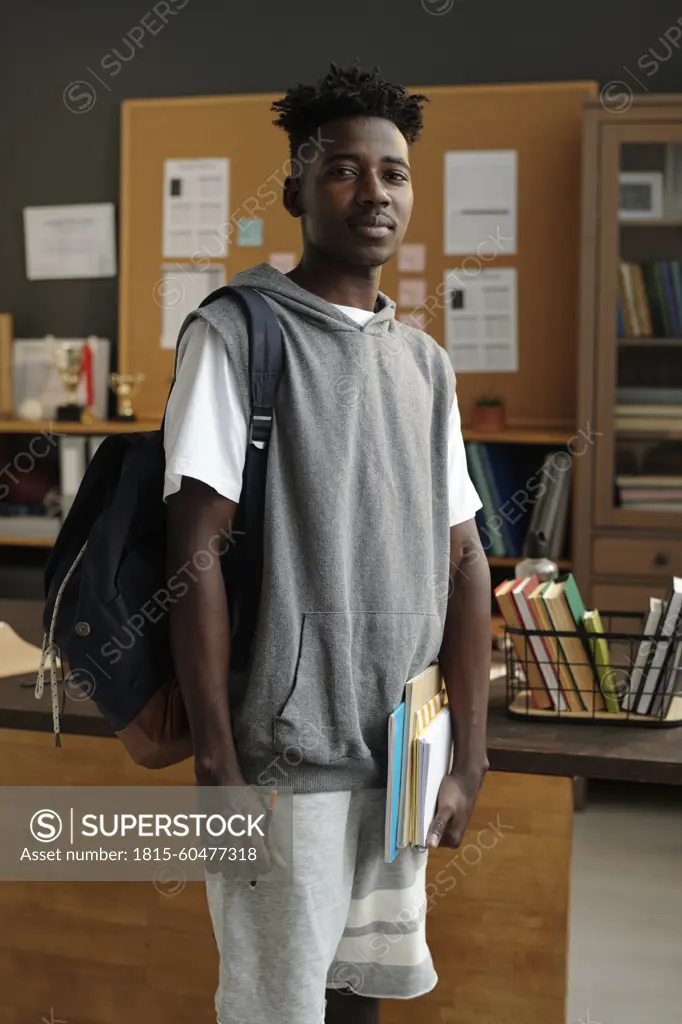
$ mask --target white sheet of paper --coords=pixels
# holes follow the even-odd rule
[[[412,308],[422,305],[426,301],[427,295],[427,287],[425,278],[400,278],[398,284],[397,306]]]
[[[476,254],[480,257],[500,254],[515,254],[517,250],[517,152],[513,150],[494,151],[450,151],[445,154],[444,238],[446,255]]]
[[[397,317],[400,321],[419,330],[426,331],[426,315],[421,311],[411,311],[413,312],[402,313]]]
[[[162,266],[162,277],[155,291],[155,299],[161,310],[161,349],[175,349],[180,329],[186,316],[198,307],[202,300],[214,290],[225,285],[225,268],[221,265],[215,265],[200,271],[192,263],[184,265],[176,264]]]
[[[227,256],[229,226],[228,219],[229,197],[229,160],[225,158],[203,159],[169,159],[164,162],[163,238],[163,258],[202,256],[206,258]]]
[[[116,273],[115,219],[113,203],[99,204],[74,204],[59,206],[29,207],[24,209],[24,224],[27,278],[31,281],[57,279],[114,277]]]
[[[456,373],[469,372],[514,372],[518,370],[517,283],[516,268],[485,268],[475,276],[469,276],[461,270],[445,271],[445,334],[446,346]]]
[[[274,252],[269,254],[267,262],[276,269],[285,274],[294,269],[298,262],[298,258],[295,252]]]
[[[399,272],[412,272],[421,273],[425,271],[426,267],[426,245],[412,243],[410,244],[404,244],[399,247],[397,255],[397,268]]]

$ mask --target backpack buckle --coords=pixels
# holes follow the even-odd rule
[[[263,449],[270,437],[272,421],[272,414],[265,414],[254,412],[250,421],[249,436],[248,441],[259,449]]]

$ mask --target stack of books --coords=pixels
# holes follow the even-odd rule
[[[385,860],[392,863],[400,849],[409,846],[425,846],[428,829],[435,814],[439,787],[451,766],[453,746],[450,712],[440,667],[436,663],[406,683],[403,701],[389,718],[388,744],[389,760],[385,828]]]
[[[629,640],[630,649],[637,651],[634,659],[612,659],[599,610],[586,610],[573,574],[568,573],[551,582],[540,583],[536,576],[505,581],[495,591],[498,605],[508,627],[516,631],[509,634],[530,695],[532,709],[569,714],[573,712],[649,715],[666,719],[674,696],[682,684],[682,578],[674,578],[666,601],[652,598],[642,637],[634,637]]]
[[[654,511],[673,512],[682,511],[682,476],[666,476],[620,475],[616,479],[621,507],[644,511]]]
[[[682,405],[638,404],[617,404],[616,409],[615,426],[618,431],[644,433],[671,433],[682,432]]]
[[[619,263],[619,287],[617,317],[618,338],[682,338],[682,261],[676,260],[655,262],[649,261],[640,264],[624,262]]]

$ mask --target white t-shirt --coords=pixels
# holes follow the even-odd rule
[[[226,498],[239,502],[247,443],[248,415],[243,405],[234,372],[229,362],[225,345],[215,330],[203,320],[195,319],[185,332],[176,381],[169,399],[165,424],[165,444],[166,464],[164,499],[178,491],[183,475],[202,481]],[[472,519],[482,504],[468,474],[458,404],[455,397],[449,420],[448,469],[450,526]],[[362,326],[375,314],[358,308],[336,305],[338,309]]]

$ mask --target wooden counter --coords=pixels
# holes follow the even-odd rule
[[[572,811],[571,781],[567,778],[492,772],[486,778],[472,824],[459,851],[437,850],[430,855],[428,875],[430,906],[426,933],[441,981],[433,992],[419,1000],[385,1002],[381,1023],[500,1024],[522,1019],[525,1024],[564,1024]],[[202,882],[189,883],[174,895],[158,891],[152,883],[63,883],[0,883],[0,1024],[24,1024],[52,1019],[81,1024],[215,1024],[213,1001],[218,964]],[[155,773],[135,767],[116,738],[67,734],[58,750],[45,732],[3,727],[0,731],[0,777],[5,785],[173,785],[193,783],[191,762]]]

